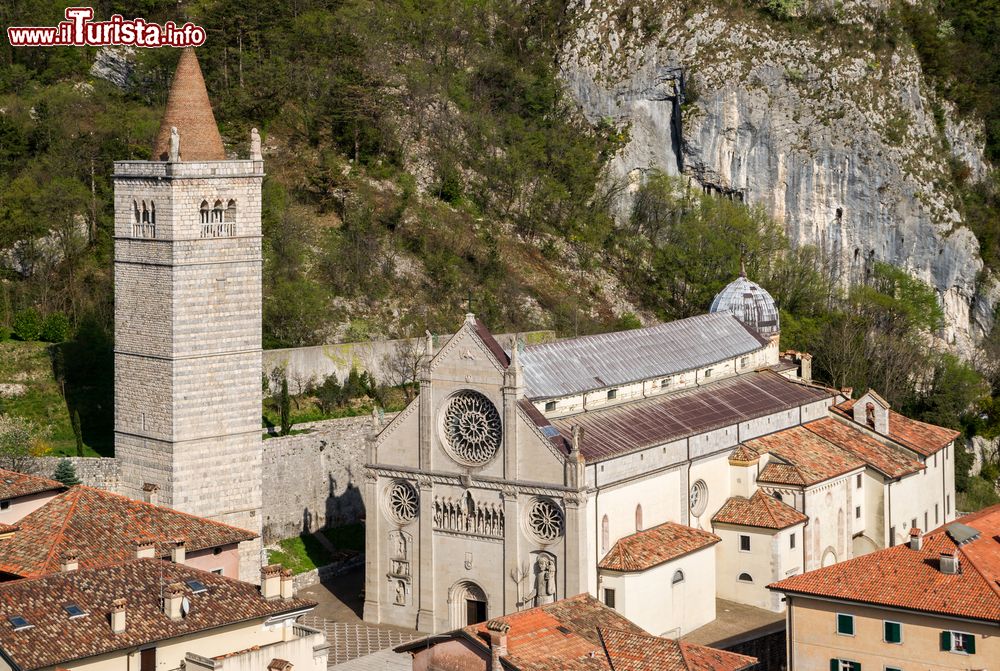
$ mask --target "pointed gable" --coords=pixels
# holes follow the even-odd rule
[[[185,161],[214,161],[226,159],[225,152],[214,116],[201,70],[193,47],[182,50],[168,97],[165,112],[153,146],[152,160],[167,160],[169,155],[171,128],[177,127],[180,137],[180,158]]]

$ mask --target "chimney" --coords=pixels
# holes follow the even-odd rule
[[[148,503],[155,505],[157,504],[157,498],[159,486],[153,483],[144,483],[143,488],[143,500]]]
[[[269,565],[261,568],[261,594],[264,599],[272,600],[281,597],[281,586],[280,588],[282,565]]]
[[[60,571],[67,572],[75,571],[79,568],[78,559],[78,552],[71,550],[62,553],[60,565]]]
[[[486,624],[487,636],[488,634],[491,656],[491,664],[490,671],[504,671],[500,659],[507,654],[507,646],[508,634],[510,627],[507,623],[501,620],[489,620]]]
[[[110,614],[111,628],[113,634],[120,634],[124,633],[126,626],[126,599],[122,598],[117,598],[112,603],[112,610]]]
[[[280,595],[282,599],[291,599],[295,597],[295,590],[293,572],[289,569],[286,568],[281,571],[280,576]]]
[[[164,612],[171,620],[176,621],[182,619],[182,605],[184,590],[182,583],[172,583],[167,589],[163,604]]]
[[[955,575],[960,573],[960,562],[957,553],[953,554],[947,553],[940,553],[940,570],[942,574]]]
[[[155,540],[150,538],[136,540],[136,558],[154,558],[156,545]]]
[[[913,550],[919,551],[922,547],[922,542],[923,532],[918,528],[912,528],[910,531],[909,547]]]
[[[173,563],[182,564],[185,562],[186,553],[185,548],[185,539],[175,539],[171,545],[171,560]]]

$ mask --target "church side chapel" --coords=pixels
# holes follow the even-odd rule
[[[588,592],[651,633],[680,637],[715,619],[716,597],[775,611],[785,608],[766,584],[900,542],[915,528],[928,529],[954,519],[953,431],[911,420],[893,411],[874,390],[859,397],[812,383],[809,354],[780,351],[778,314],[772,297],[743,273],[714,299],[710,313],[657,326],[504,349],[472,313],[439,352],[427,337],[418,397],[369,441],[363,494],[367,510],[365,620],[433,632],[451,630]]]

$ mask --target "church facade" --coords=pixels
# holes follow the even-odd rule
[[[473,315],[439,352],[428,341],[417,398],[374,437],[369,446],[363,494],[367,510],[365,620],[439,632],[588,591],[652,633],[679,636],[715,619],[715,596],[772,610],[784,607],[765,587],[773,581],[898,542],[916,525],[939,524],[953,518],[952,432],[901,417],[872,392],[853,402],[843,393],[810,383],[809,355],[778,353],[777,311],[764,290],[740,277],[741,286],[709,314],[642,329],[504,350]]]

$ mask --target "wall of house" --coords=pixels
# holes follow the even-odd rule
[[[1000,642],[995,625],[943,618],[894,610],[890,611],[872,607],[826,602],[799,596],[792,596],[789,621],[790,666],[791,670],[830,669],[830,659],[845,659],[861,663],[861,669],[881,670],[888,667],[905,669],[958,670],[991,668],[1000,657]],[[976,655],[940,651],[940,634],[944,629],[976,634]],[[902,644],[891,644],[883,641],[883,623],[887,620],[902,623]],[[836,613],[855,615],[855,636],[845,636],[836,634]]]
[[[236,544],[219,547],[220,552],[216,555],[215,548],[211,548],[190,553],[186,553],[184,564],[200,570],[212,572],[220,571],[220,574],[226,577],[239,579],[239,550]]]
[[[180,668],[189,652],[203,657],[210,658],[246,650],[256,646],[264,647],[275,645],[293,637],[293,621],[289,620],[266,624],[261,618],[248,622],[235,624],[177,637],[152,644],[156,649],[156,660],[155,671],[170,671]],[[139,669],[140,659],[140,650],[134,647],[84,659],[72,664],[73,671],[124,671]],[[304,662],[301,668],[318,671],[310,659],[308,663]],[[197,597],[192,597],[192,610],[198,607]],[[284,650],[284,646],[275,646],[272,650]],[[126,629],[128,624],[126,613]]]
[[[806,571],[812,570],[850,558],[853,547],[851,531],[854,501],[858,497],[854,484],[854,477],[864,469],[859,468],[840,477],[828,480],[806,489],[805,494],[805,513],[811,519],[806,531]]]
[[[615,589],[615,609],[627,618],[650,633],[674,638],[688,633],[715,619],[715,596],[716,592],[715,547],[711,546],[641,572],[623,573],[601,571],[601,599],[604,600],[604,589]],[[684,580],[674,585],[673,578],[677,571],[683,572]]]
[[[15,498],[9,500],[9,507],[4,510],[0,510],[0,523],[7,524],[14,524],[39,508],[59,494],[59,491],[48,491]]]
[[[591,535],[596,531],[599,547],[595,561],[600,561],[618,539],[636,532],[636,507],[641,504],[643,528],[648,529],[668,521],[681,522],[682,498],[676,494],[681,490],[682,475],[679,469],[672,469],[644,477],[639,477],[625,485],[601,489],[598,496],[588,500],[588,519],[594,521],[593,510],[597,509],[596,526],[588,525]],[[608,519],[608,544],[603,546],[603,520],[606,515]]]
[[[772,599],[765,586],[774,580],[775,549],[777,545],[774,541],[775,532],[769,530],[725,525],[717,525],[713,531],[723,539],[716,547],[716,573],[717,597],[757,607],[770,609]],[[740,550],[740,535],[748,535],[750,539],[750,552]],[[750,574],[752,582],[739,581],[739,576],[744,573]]]
[[[209,660],[188,653],[185,668],[191,671],[200,671],[210,669],[217,671],[263,671],[276,658],[289,662],[295,671],[327,671],[328,650],[325,646],[325,636],[320,631],[298,625],[292,625],[293,634],[291,639],[287,640],[287,628],[285,641],[259,647],[255,646],[238,653],[229,655],[221,659]],[[213,666],[207,666],[204,662],[209,662]]]
[[[927,467],[924,471],[909,475],[896,482],[890,483],[888,497],[890,502],[886,533],[886,542],[891,545],[906,542],[915,520],[917,527],[927,532],[955,519],[953,469],[954,447],[950,446],[923,461]],[[894,527],[896,536],[894,544],[889,537],[889,526]],[[950,515],[945,515],[945,509],[950,509]]]

